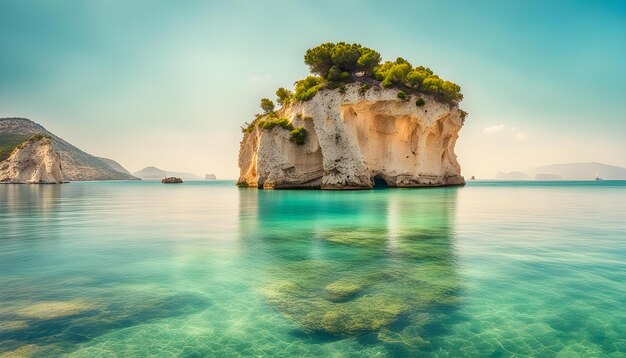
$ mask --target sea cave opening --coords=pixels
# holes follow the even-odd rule
[[[383,179],[382,175],[376,175],[373,179],[373,187],[376,189],[384,189],[388,188],[388,184],[384,178]]]

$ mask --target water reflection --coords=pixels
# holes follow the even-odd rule
[[[3,184],[0,188],[0,222],[2,222],[2,235],[0,235],[0,240],[4,241],[15,240],[22,240],[31,239],[22,235],[25,226],[31,229],[45,234],[46,238],[55,238],[59,236],[57,221],[58,213],[57,209],[61,201],[61,189],[60,185],[34,185],[12,184]]]
[[[61,193],[61,185],[34,185],[12,184],[2,184],[2,190],[0,190],[0,202],[3,210],[13,211],[30,210],[34,210],[48,212],[54,205],[58,203]]]
[[[257,257],[260,282],[259,291],[275,310],[296,323],[298,329],[319,337],[357,337],[364,342],[388,345],[400,350],[429,349],[429,335],[437,332],[450,311],[459,304],[459,294],[462,284],[456,267],[453,232],[457,188],[428,190],[394,190],[358,192],[321,192],[240,190],[240,215],[242,244]]]
[[[201,188],[177,193],[170,189],[137,183],[73,183],[61,185],[0,185],[0,320],[0,356],[60,356],[93,339],[120,329],[200,312],[211,304],[207,297],[179,284],[188,275],[182,274],[172,252],[184,245],[176,242],[212,234],[207,227],[220,229],[220,225],[206,222],[206,216],[199,215],[203,207],[198,205],[207,189]],[[187,227],[189,222],[196,224],[187,236],[179,232],[181,227]],[[168,216],[165,208],[156,205],[159,200],[167,202]],[[230,207],[224,204],[220,209],[228,215]],[[216,213],[210,218],[217,219],[221,216]],[[167,221],[173,217],[186,218]]]

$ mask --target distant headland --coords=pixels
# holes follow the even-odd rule
[[[496,179],[515,179],[560,180],[593,180],[596,178],[601,178],[609,180],[626,180],[626,168],[622,167],[595,162],[588,162],[584,163],[568,163],[554,164],[534,167],[524,171],[498,172],[495,176]]]
[[[26,118],[0,118],[0,182],[9,183],[57,183],[67,181],[109,180],[139,180],[113,159],[95,157],[83,151],[50,132],[40,125]]]

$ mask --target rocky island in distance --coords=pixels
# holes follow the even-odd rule
[[[257,115],[255,120],[243,127],[243,138],[240,144],[238,186],[268,189],[291,188],[322,189],[369,189],[379,185],[393,187],[416,187],[461,185],[465,183],[453,149],[467,113],[457,106],[462,97],[459,85],[442,80],[429,69],[421,66],[414,67],[407,61],[401,58],[383,63],[378,52],[356,44],[328,43],[306,51],[305,61],[315,75],[296,82],[295,93],[281,87],[276,93],[281,109],[275,110],[273,101],[264,98],[260,103],[264,113]]]

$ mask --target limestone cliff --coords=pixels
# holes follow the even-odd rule
[[[0,163],[0,182],[7,183],[63,183],[63,174],[61,168],[61,159],[59,153],[55,150],[53,142],[51,138],[40,136],[35,136],[16,147],[8,158]]]
[[[465,184],[453,149],[464,120],[464,113],[457,106],[440,102],[427,95],[420,95],[426,102],[421,106],[416,105],[416,94],[403,100],[398,97],[399,90],[375,85],[364,92],[357,84],[348,84],[343,90],[321,89],[310,101],[296,101],[281,108],[276,115],[289,119],[294,127],[304,126],[308,134],[304,145],[298,145],[290,141],[290,131],[279,126],[269,129],[261,129],[258,125],[245,133],[240,145],[239,160],[240,175],[238,185],[269,189],[277,188],[366,189],[383,182],[390,187],[410,187],[460,185]]]
[[[35,135],[42,135],[48,137],[52,140],[55,149],[60,155],[63,168],[64,181],[103,180],[138,180],[118,163],[110,159],[96,157],[83,151],[47,130],[42,126],[28,119],[22,118],[0,118],[0,161],[6,159],[16,145],[29,138]]]

